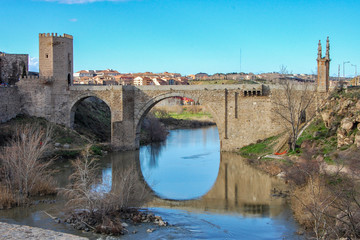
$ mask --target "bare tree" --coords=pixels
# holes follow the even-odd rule
[[[82,156],[71,162],[74,169],[73,174],[69,176],[70,183],[66,189],[61,189],[60,193],[64,195],[68,200],[66,205],[71,209],[78,209],[76,208],[87,209],[91,213],[93,213],[96,207],[96,203],[100,196],[98,192],[94,191],[93,186],[99,183],[99,179],[97,175],[98,167],[97,163],[95,158],[90,158],[90,145],[83,151]]]
[[[71,211],[78,209],[84,209],[88,210],[90,214],[98,214],[104,217],[110,212],[131,207],[136,207],[140,206],[146,202],[150,196],[150,194],[144,183],[139,178],[139,176],[136,171],[136,167],[132,165],[127,167],[116,174],[113,178],[116,178],[115,183],[113,186],[106,186],[103,188],[97,188],[97,186],[102,185],[99,173],[99,168],[97,163],[97,159],[91,157],[89,153],[89,146],[84,151],[82,156],[71,163],[75,172],[69,177],[70,183],[65,189],[61,189],[60,192],[62,194],[68,199],[67,204]],[[105,189],[111,189],[111,191],[103,190]]]
[[[25,200],[31,195],[41,194],[42,192],[49,193],[55,192],[54,186],[54,182],[51,176],[52,171],[49,170],[49,166],[52,164],[52,160],[43,161],[42,158],[49,148],[50,138],[52,132],[50,127],[45,128],[37,124],[32,125],[25,125],[17,127],[15,135],[8,145],[4,147],[0,153],[0,159],[4,169],[3,177],[7,188],[17,196],[18,202]]]
[[[281,119],[285,127],[290,134],[289,145],[292,150],[295,150],[296,146],[296,142],[300,132],[302,126],[306,125],[312,118],[313,113],[310,111],[308,111],[311,104],[314,99],[314,93],[309,90],[309,85],[305,83],[305,84],[296,83],[290,80],[286,79],[280,79],[280,91],[277,92],[273,98],[273,102],[274,106],[273,110],[276,115]]]

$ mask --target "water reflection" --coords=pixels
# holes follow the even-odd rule
[[[238,155],[233,153],[223,152],[221,155],[221,159],[219,173],[215,183],[210,191],[199,199],[188,201],[170,201],[159,199],[154,200],[151,204],[156,206],[182,208],[188,210],[214,211],[217,212],[237,212],[243,215],[262,216],[276,216],[282,212],[285,201],[281,198],[273,198],[271,194],[272,189],[285,187],[283,182],[275,178],[270,177],[246,164],[244,160]]]
[[[223,152],[221,156],[220,166],[216,180],[211,189],[199,199],[182,201],[176,200],[168,200],[157,197],[152,201],[148,203],[148,207],[159,207],[174,208],[195,211],[208,211],[221,213],[232,212],[236,212],[246,216],[275,216],[281,213],[283,210],[285,202],[283,198],[273,198],[271,192],[273,188],[284,188],[284,183],[278,179],[270,177],[246,164],[238,154]],[[130,167],[136,167],[138,184],[145,184],[147,189],[151,189],[145,181],[140,168],[139,151],[134,152],[120,153],[109,154],[111,162],[112,170],[112,190],[116,191],[117,186],[121,186],[121,173]]]
[[[161,145],[157,145],[153,151],[151,146],[144,146],[140,148],[140,167],[146,181],[158,196],[162,198],[177,200],[185,200],[198,198],[207,193],[215,182],[217,177],[220,163],[220,148],[218,131],[216,127],[200,129],[175,130],[171,131],[165,143]],[[204,142],[204,134],[207,140]]]
[[[158,166],[157,161],[161,156],[161,155],[163,148],[166,145],[162,142],[158,142],[156,143],[152,143],[142,147],[143,148],[145,148],[147,152],[146,156],[148,156],[148,164],[149,168],[155,168]]]

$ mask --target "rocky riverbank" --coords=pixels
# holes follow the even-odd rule
[[[153,232],[156,226],[163,227],[168,226],[168,223],[161,218],[160,216],[156,216],[152,213],[143,211],[133,208],[127,208],[129,209],[114,211],[111,213],[106,215],[106,221],[103,220],[104,217],[99,214],[90,214],[86,211],[78,211],[70,215],[64,222],[72,225],[75,229],[84,231],[88,232],[91,231],[95,233],[117,236],[115,235],[123,235],[129,233],[128,227],[133,227],[143,223],[152,223],[146,231],[150,233]],[[131,234],[135,234],[138,232],[136,230],[132,230]]]
[[[73,235],[39,228],[22,225],[10,224],[2,222],[0,222],[0,239],[15,240],[23,239],[38,240],[54,240],[52,239],[61,240],[84,240],[88,238],[79,237],[74,235]]]
[[[291,186],[290,199],[292,208],[296,219],[312,237],[319,239],[358,239],[360,235],[360,208],[359,201],[360,197],[359,184],[360,164],[359,156],[360,152],[360,90],[345,90],[333,92],[329,97],[318,114],[303,132],[296,142],[297,149],[286,154],[282,152],[277,155],[271,155],[273,142],[268,139],[240,149],[239,153],[248,156],[250,163],[268,173],[283,178]]]

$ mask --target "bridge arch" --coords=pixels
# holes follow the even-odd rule
[[[168,92],[154,97],[144,104],[137,113],[136,112],[134,117],[135,129],[135,135],[136,133],[135,141],[135,145],[137,150],[140,146],[139,141],[140,143],[140,136],[141,124],[143,120],[148,113],[156,104],[165,99],[173,97],[183,97],[188,98],[194,100],[194,102],[198,103],[201,105],[206,107],[207,111],[209,111],[212,117],[213,117],[218,129],[219,133],[219,137],[222,132],[221,125],[219,121],[219,119],[216,113],[206,102],[202,102],[202,100],[198,97],[196,95],[192,95],[188,93],[176,92]]]
[[[111,106],[108,101],[95,94],[91,93],[87,93],[78,96],[74,98],[70,105],[70,110],[69,114],[68,125],[70,128],[74,128],[75,115],[78,105],[84,100],[88,98],[93,97],[98,99],[104,102],[108,107],[110,111],[111,116],[112,118],[112,111]],[[112,136],[111,137],[112,139]]]

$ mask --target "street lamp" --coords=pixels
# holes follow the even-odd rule
[[[355,78],[357,75],[357,65],[352,64],[350,65],[355,67]]]
[[[350,61],[344,61],[343,64],[343,76],[345,79],[345,65],[346,63],[350,63]]]

